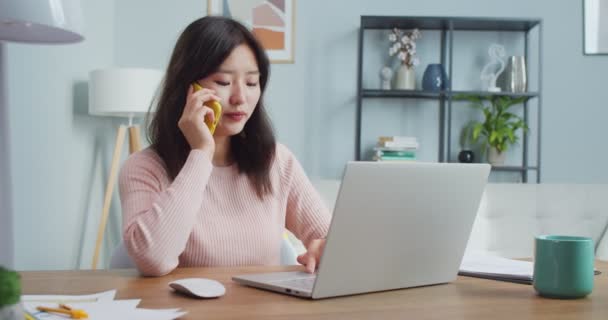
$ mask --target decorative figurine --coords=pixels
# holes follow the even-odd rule
[[[492,92],[500,92],[501,88],[496,86],[496,81],[499,75],[504,71],[505,67],[505,60],[506,54],[504,46],[497,44],[491,44],[488,50],[488,53],[491,59],[489,63],[485,65],[481,72],[481,77],[482,85],[483,89]]]
[[[392,69],[386,66],[381,69],[380,75],[382,80],[381,83],[381,89],[386,90],[390,90],[391,88],[391,82],[393,74],[393,73]]]

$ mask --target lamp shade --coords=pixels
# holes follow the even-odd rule
[[[89,113],[93,115],[127,117],[143,117],[150,109],[151,104],[162,79],[163,73],[159,70],[153,69],[131,68],[110,68],[112,69],[95,70],[90,72],[89,93]]]
[[[0,40],[30,43],[36,43],[57,44],[78,42],[84,39],[82,32],[84,23],[80,4],[80,0],[0,0]]]

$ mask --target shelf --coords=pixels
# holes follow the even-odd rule
[[[450,94],[453,98],[457,97],[459,95],[473,95],[481,97],[502,96],[506,96],[514,98],[525,97],[531,98],[540,96],[538,92],[525,92],[521,93],[503,92],[498,92],[478,91],[451,91]]]
[[[451,24],[455,30],[492,31],[521,31],[526,32],[540,24],[540,19],[527,20],[521,19],[487,18],[461,17],[442,17],[392,16],[361,16],[361,28],[366,29],[390,29],[394,28],[405,29],[413,29],[415,28],[429,30],[448,30]]]
[[[362,97],[367,98],[418,98],[435,99],[449,97],[455,98],[459,95],[473,95],[482,97],[501,96],[507,96],[515,98],[524,97],[532,98],[540,96],[538,92],[513,93],[505,92],[470,91],[435,91],[413,90],[391,90],[369,89],[363,89],[361,92]]]
[[[411,90],[381,90],[365,89],[361,91],[362,97],[377,98],[426,98],[430,99],[443,97],[447,96],[445,91],[433,91]]]
[[[518,19],[490,18],[492,19],[484,18],[479,19],[477,18],[472,18],[465,17],[461,18],[455,18],[451,19],[453,22],[453,26],[454,30],[463,30],[486,31],[528,31],[540,24],[541,20],[539,19],[530,20]]]
[[[515,166],[503,165],[499,166],[493,165],[491,166],[492,171],[500,171],[515,172],[534,171],[538,170],[538,167],[534,166]],[[454,163],[461,163],[459,162],[451,162]]]
[[[512,98],[503,100],[517,101],[522,120],[531,130],[535,130],[533,138],[536,143],[531,143],[529,135],[523,135],[522,142],[521,160],[515,161],[514,165],[492,166],[492,172],[509,172],[514,175],[521,175],[521,181],[525,183],[533,176],[538,184],[541,180],[541,118],[542,101],[541,96],[542,28],[543,20],[536,18],[531,19],[509,18],[448,16],[444,17],[432,16],[384,16],[366,15],[361,17],[358,40],[356,113],[355,126],[355,160],[360,160],[365,155],[366,147],[372,140],[368,133],[363,138],[365,109],[383,102],[375,99],[387,99],[391,102],[402,98],[404,103],[395,103],[390,105],[420,105],[411,101],[417,101],[429,106],[437,106],[437,147],[437,161],[442,162],[451,162],[455,137],[458,127],[468,119],[477,115],[466,113],[464,106],[471,103],[468,98],[483,100],[485,104],[500,97]],[[374,40],[379,33],[387,32],[394,28],[405,30],[411,30],[415,28],[432,31],[435,44],[438,48],[439,62],[446,66],[454,66],[455,47],[457,42],[470,41],[469,36],[485,38],[487,32],[491,32],[487,36],[502,37],[502,33],[509,33],[507,37],[521,40],[523,44],[523,54],[525,61],[535,61],[534,66],[538,76],[535,83],[531,83],[530,92],[517,93],[507,92],[490,92],[477,89],[474,82],[460,82],[459,90],[454,89],[454,71],[452,67],[445,69],[448,81],[443,91],[426,91],[421,87],[416,90],[383,90],[372,85],[368,88],[363,87],[366,73],[374,68],[363,68],[366,58],[364,54],[365,39],[371,36]],[[485,54],[485,50],[473,48],[479,54]],[[468,59],[478,59],[474,52]],[[536,155],[536,162],[531,162],[531,155]],[[467,37],[460,38],[460,35],[467,32]],[[408,116],[417,116],[409,113]]]
[[[449,28],[449,24],[448,19],[442,18],[410,17],[405,18],[401,16],[361,16],[361,28],[366,29],[389,29],[396,28],[408,30],[416,28],[428,30],[445,30]]]
[[[492,171],[501,171],[518,172],[522,172],[532,170],[538,170],[538,167],[530,166],[525,167],[519,166],[494,166],[493,164],[492,169]]]

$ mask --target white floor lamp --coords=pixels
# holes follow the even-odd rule
[[[162,78],[163,74],[160,70],[136,68],[111,68],[109,69],[97,70],[90,72],[89,93],[89,113],[93,115],[106,116],[125,117],[129,119],[128,126],[130,153],[141,150],[139,125],[133,125],[133,117],[144,117],[149,111]],[[107,181],[103,203],[102,213],[99,224],[92,264],[92,268],[96,270],[102,245],[114,188],[116,182],[123,145],[126,133],[127,126],[121,124],[118,129],[114,148],[109,176]]]
[[[7,82],[5,71],[6,53],[4,41],[8,41],[37,44],[60,44],[80,42],[84,39],[82,34],[83,18],[79,0],[50,0],[46,1],[34,0],[0,0],[0,151],[0,203],[0,264],[12,268],[14,263],[13,232],[13,216],[10,167],[10,145],[7,94],[6,90]]]

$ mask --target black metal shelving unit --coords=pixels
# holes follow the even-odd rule
[[[538,19],[519,19],[460,17],[428,17],[406,16],[361,16],[361,23],[359,33],[357,73],[357,104],[356,117],[355,160],[362,160],[361,138],[363,99],[401,98],[438,100],[439,109],[439,139],[438,162],[450,162],[451,147],[452,105],[455,97],[463,94],[487,97],[500,95],[517,98],[522,97],[527,98],[523,104],[523,120],[529,125],[530,99],[537,99],[536,107],[537,119],[535,130],[537,136],[536,163],[530,164],[528,159],[529,151],[529,138],[525,133],[522,138],[522,166],[493,166],[492,171],[515,172],[521,173],[522,182],[528,182],[528,171],[536,171],[536,183],[541,182],[541,134],[542,42],[542,21]],[[533,29],[538,31],[538,87],[536,91],[521,93],[474,91],[461,91],[452,90],[454,31],[472,31],[521,32],[524,37],[524,60],[529,63],[530,51],[530,33]],[[389,30],[393,28],[429,30],[440,31],[440,63],[447,67],[447,89],[443,91],[405,90],[390,90],[368,89],[362,87],[363,70],[363,43],[365,30]]]

